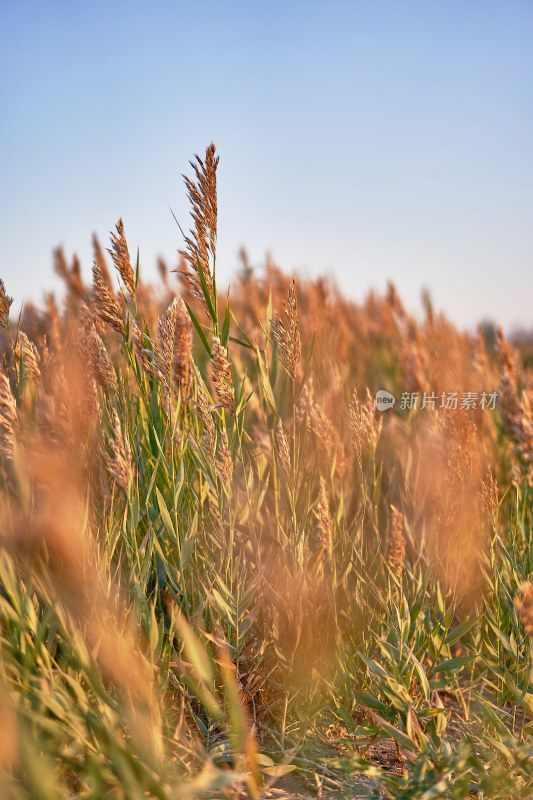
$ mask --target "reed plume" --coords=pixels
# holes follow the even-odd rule
[[[284,322],[276,312],[275,320],[270,320],[272,336],[277,343],[282,357],[286,367],[291,377],[294,378],[301,359],[301,344],[297,311],[297,303],[295,289],[295,281],[293,279],[289,286],[288,293],[287,305],[283,304],[285,315],[285,320]]]
[[[496,349],[501,365],[501,374],[498,391],[499,410],[506,426],[516,441],[516,451],[530,467],[533,463],[533,407],[531,395],[525,387],[520,388],[519,372],[517,364],[517,358],[506,339],[501,327],[498,327]]]
[[[47,340],[52,346],[55,353],[60,353],[63,348],[63,341],[61,333],[61,326],[57,304],[53,294],[47,293],[45,296],[47,323]]]
[[[219,438],[218,445],[218,449],[216,461],[216,470],[228,493],[231,494],[231,485],[233,473],[233,463],[227,435],[225,428],[224,427]]]
[[[15,442],[15,434],[18,427],[18,422],[17,409],[15,399],[12,393],[8,377],[4,371],[0,369],[0,448],[4,455],[9,459],[13,459]]]
[[[175,326],[174,347],[172,365],[174,379],[178,388],[181,392],[182,398],[188,398],[191,387],[191,363],[193,340],[193,334],[192,323],[183,298],[179,296],[177,303]]]
[[[92,240],[94,259],[94,264],[99,268],[102,278],[110,292],[113,292],[113,285],[102,247],[96,234],[93,234]]]
[[[0,325],[7,329],[8,328],[9,316],[10,309],[14,299],[7,295],[5,288],[4,282],[0,279]]]
[[[135,320],[132,317],[130,327],[135,352],[137,359],[143,370],[148,375],[154,375],[154,367],[153,360],[154,356],[153,351],[146,348],[145,344],[146,344],[145,340],[148,336],[140,330]]]
[[[164,313],[160,318],[158,323],[157,344],[154,356],[154,365],[156,373],[163,382],[168,391],[170,388],[170,384],[174,352],[176,320],[178,311],[178,299],[175,298]]]
[[[57,274],[64,282],[67,288],[70,299],[75,303],[79,300],[84,298],[86,294],[86,290],[81,277],[81,266],[78,258],[74,253],[72,264],[69,268],[62,248],[58,247],[53,251],[54,267]]]
[[[100,264],[95,261],[92,272],[93,272],[92,299],[94,308],[100,319],[123,337],[125,332],[123,316],[103,272]]]
[[[196,154],[195,161],[190,162],[196,177],[196,182],[185,175],[183,176],[192,208],[191,213],[195,226],[185,238],[186,249],[179,251],[189,266],[189,270],[180,272],[190,286],[193,293],[202,303],[208,314],[210,313],[201,282],[204,281],[211,304],[215,304],[213,280],[210,265],[210,258],[215,264],[216,256],[217,216],[217,184],[216,173],[219,157],[215,155],[215,146],[213,142],[207,147],[204,161]]]
[[[212,355],[211,366],[212,364],[211,375],[219,402],[222,407],[228,410],[233,417],[235,416],[235,398],[234,389],[231,376],[231,363],[228,361],[226,349],[221,345],[220,337],[213,336]]]
[[[110,232],[111,240],[111,247],[108,251],[116,268],[120,275],[124,284],[128,290],[131,298],[134,299],[136,287],[135,284],[135,275],[131,263],[127,244],[124,232],[124,227],[122,218],[121,217],[116,225],[116,233]]]
[[[291,466],[291,461],[289,444],[280,418],[277,424],[275,437],[276,439],[278,459],[281,467],[282,472],[285,478],[292,487],[293,480]]]
[[[157,268],[160,279],[167,290],[168,288],[168,267],[166,262],[161,256],[157,258]]]
[[[94,378],[99,385],[106,391],[116,392],[117,388],[117,378],[110,358],[103,341],[97,332],[93,325],[87,332],[85,337],[91,370]]]
[[[128,439],[127,434],[123,434],[121,423],[117,411],[113,408],[113,415],[114,425],[113,427],[114,437],[111,444],[112,455],[107,455],[107,468],[109,473],[127,495],[133,475],[133,469],[131,451]]]
[[[39,380],[41,374],[39,366],[40,357],[36,347],[33,342],[31,342],[23,331],[19,331],[16,346],[14,350],[14,355],[17,366],[20,361],[22,361],[24,373],[30,376],[34,382]]]
[[[374,402],[368,388],[367,393],[366,400],[364,404],[359,400],[357,390],[354,390],[351,401],[349,405],[348,420],[348,428],[353,448],[360,459],[364,447],[368,447],[371,451],[375,452],[382,430],[383,418],[376,419]]]
[[[202,378],[198,378],[197,385],[196,399],[194,402],[194,409],[197,415],[203,424],[203,430],[201,442],[206,453],[211,457],[213,456],[215,441],[215,428],[213,420],[211,408]]]
[[[332,532],[333,524],[330,511],[329,498],[324,478],[320,475],[319,492],[317,503],[314,512],[318,527],[320,541],[325,550],[330,551],[332,546]]]
[[[490,514],[494,515],[498,507],[498,485],[491,468],[489,467],[487,474],[482,484],[482,497],[485,507]]]
[[[389,543],[389,547],[388,562],[391,569],[400,579],[405,565],[406,545],[404,531],[404,520],[403,515],[395,506],[391,505],[392,515],[392,525]]]
[[[314,378],[310,375],[303,388],[296,411],[296,418],[299,423],[305,420],[307,431],[315,437],[319,445],[331,458],[335,458],[335,470],[341,478],[344,474],[346,461],[343,443],[337,430],[322,407],[316,400],[314,394]]]

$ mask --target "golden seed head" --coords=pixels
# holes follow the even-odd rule
[[[391,569],[398,577],[401,577],[405,564],[406,546],[404,532],[404,521],[403,514],[391,504],[392,516],[392,526],[389,544],[389,549],[388,562]]]
[[[174,347],[176,320],[178,309],[178,301],[176,297],[164,313],[160,318],[158,323],[157,344],[154,356],[154,365],[156,373],[169,390],[170,384]]]
[[[182,398],[186,399],[189,395],[191,386],[191,362],[193,342],[193,336],[192,323],[183,298],[179,296],[177,306],[174,342],[174,349],[172,366],[174,379],[181,392]]]
[[[274,320],[270,320],[272,336],[277,343],[282,357],[291,377],[294,378],[301,359],[301,343],[297,310],[297,305],[295,289],[295,283],[294,278],[289,286],[287,306],[284,302],[285,321],[283,321],[277,313]]]
[[[2,370],[0,370],[0,449],[8,459],[12,459],[14,454],[15,437],[15,433],[18,427],[18,420],[16,404],[11,388],[7,374]]]
[[[233,417],[235,414],[235,398],[234,389],[231,376],[231,365],[228,360],[226,350],[221,344],[219,337],[213,336],[212,356],[211,365],[212,363],[211,375],[219,401],[221,406],[227,409]]]
[[[201,281],[204,281],[211,304],[214,300],[214,290],[209,259],[216,260],[217,208],[217,190],[216,173],[219,157],[215,155],[215,146],[212,142],[206,150],[205,160],[195,155],[196,162],[190,162],[196,177],[196,182],[183,175],[192,209],[191,213],[194,223],[194,229],[190,231],[190,236],[185,237],[186,250],[178,251],[190,268],[186,271],[181,271],[182,276],[187,280],[193,293],[203,304],[207,312],[208,308]]]
[[[127,493],[133,476],[133,469],[131,451],[128,439],[127,434],[123,434],[121,423],[117,411],[113,408],[114,430],[114,438],[111,444],[112,455],[107,457],[107,468],[110,474],[119,486]]]
[[[135,353],[139,363],[142,368],[147,375],[153,375],[154,371],[153,362],[153,352],[145,347],[145,340],[149,337],[140,330],[135,320],[132,317],[130,326]]]
[[[376,448],[382,431],[383,418],[376,419],[374,401],[368,389],[367,390],[367,396],[364,405],[359,399],[357,390],[354,391],[349,407],[348,418],[348,425],[352,446],[360,458],[364,446],[368,446],[374,452]]]
[[[99,385],[105,390],[116,392],[117,388],[117,381],[116,374],[103,341],[93,325],[87,332],[86,337],[86,342],[91,370],[94,378]]]
[[[95,260],[93,267],[93,278],[92,295],[93,305],[100,319],[123,336],[125,331],[123,317],[115,298],[111,291],[100,266]]]
[[[292,476],[290,450],[287,438],[280,418],[276,428],[276,439],[278,459],[284,476],[287,481],[292,485]]]
[[[328,493],[326,487],[326,483],[322,475],[320,481],[319,493],[317,503],[314,512],[315,517],[317,521],[319,533],[319,537],[322,545],[325,549],[330,549],[332,542],[332,529],[333,525],[330,510]]]
[[[111,232],[111,247],[108,251],[121,277],[124,284],[128,290],[133,300],[135,293],[135,275],[131,263],[124,231],[124,227],[122,217],[116,225],[116,233]]]
[[[486,477],[482,484],[482,496],[484,504],[488,512],[493,516],[498,506],[498,486],[491,469],[490,466]]]
[[[22,359],[23,368],[26,375],[30,376],[34,382],[38,381],[41,374],[38,363],[40,359],[36,346],[31,342],[23,331],[19,331],[16,346],[14,350],[14,356],[17,363]]]
[[[319,445],[331,458],[335,457],[335,470],[342,479],[345,469],[345,454],[343,445],[338,432],[326,413],[316,400],[314,394],[314,381],[310,375],[303,388],[296,411],[296,417],[299,424],[305,420],[306,428],[316,439]]]
[[[227,492],[231,493],[231,485],[233,473],[233,463],[227,435],[225,428],[224,428],[218,440],[218,450],[216,462],[216,470],[218,475],[225,486]]]
[[[77,301],[85,296],[86,292],[81,275],[81,266],[78,257],[74,254],[71,267],[68,266],[62,247],[58,247],[53,252],[54,268],[59,277],[63,280],[67,288],[69,295]]]
[[[0,278],[0,324],[7,329],[8,328],[8,324],[10,308],[13,302],[13,298],[12,298],[6,294],[4,282]]]
[[[157,267],[160,278],[164,286],[168,288],[168,267],[166,261],[160,255],[157,259]]]
[[[108,289],[112,292],[113,290],[113,285],[104,254],[98,238],[94,233],[92,239],[94,258],[94,263],[99,269],[102,277]]]
[[[197,415],[203,424],[202,445],[204,449],[209,455],[213,455],[215,438],[214,439],[215,429],[211,408],[205,387],[201,377],[197,382],[197,396],[194,402],[194,409]]]
[[[502,419],[515,441],[515,451],[528,463],[533,462],[533,408],[531,392],[527,387],[519,388],[521,378],[518,365],[519,361],[517,354],[513,352],[500,326],[497,337],[496,348],[501,366],[501,372],[498,390],[498,406]]]

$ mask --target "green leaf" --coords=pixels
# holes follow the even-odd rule
[[[230,329],[231,319],[230,307],[229,302],[229,295],[228,295],[225,315],[222,328],[221,335],[221,342],[222,346],[227,347]]]
[[[270,383],[270,379],[258,349],[256,349],[257,361],[259,367],[262,386],[267,400],[273,411],[277,414],[276,409],[276,403]]]
[[[193,667],[198,677],[208,686],[213,680],[213,670],[210,660],[204,647],[188,622],[181,612],[173,610],[173,621],[183,641],[188,661]]]
[[[353,697],[358,704],[378,711],[385,712],[388,710],[388,706],[380,700],[369,693],[357,691],[352,692]]]
[[[156,493],[159,509],[163,523],[171,539],[175,541],[177,539],[177,535],[173,525],[171,517],[166,505],[165,501],[161,493],[156,486]]]
[[[215,309],[213,305],[213,301],[209,292],[201,262],[197,258],[197,271],[201,284],[204,297],[209,314],[214,324],[217,326],[218,322]]]
[[[210,346],[201,326],[193,312],[187,303],[185,303],[187,309],[191,319],[210,358],[212,355]]]
[[[417,744],[405,733],[401,731],[376,714],[373,716],[382,729],[388,733],[405,748],[414,753],[418,748]]]
[[[463,635],[473,628],[478,621],[477,617],[465,620],[453,629],[449,631],[444,640],[444,645],[449,645],[453,644],[459,640]]]
[[[366,665],[371,672],[376,675],[387,680],[391,677],[389,674],[382,666],[372,659],[368,657],[363,654],[360,654],[360,657]]]
[[[430,689],[427,676],[424,669],[421,664],[412,651],[408,654],[413,663],[417,672],[423,692],[426,701],[429,702],[430,696]]]
[[[460,669],[467,664],[472,663],[476,657],[476,653],[469,656],[447,659],[441,662],[433,668],[433,672],[454,672]]]
[[[500,630],[497,625],[492,622],[488,617],[487,621],[502,645],[507,652],[514,657],[518,659],[518,654],[516,650],[512,645],[509,637]]]
[[[248,349],[255,350],[255,348],[253,345],[232,336],[231,337],[230,335],[229,340],[244,347]]]

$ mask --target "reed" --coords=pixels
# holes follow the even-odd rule
[[[90,289],[79,261],[56,249],[53,264],[67,287],[62,300],[47,294],[42,307],[26,306],[18,321],[9,318],[12,300],[0,281],[0,783],[5,798],[158,798],[310,796],[378,796],[390,798],[530,798],[533,716],[532,654],[533,618],[532,366],[501,332],[484,327],[472,335],[456,330],[426,295],[421,319],[407,313],[394,287],[355,303],[330,280],[288,276],[268,257],[264,270],[253,270],[245,253],[226,306],[219,304],[216,276],[218,154],[211,143],[184,181],[192,212],[191,230],[181,243],[181,287],[161,262],[158,287],[149,285],[132,265],[121,218],[107,250],[120,280],[116,291],[96,237]],[[373,398],[384,387],[396,397],[394,408],[380,413]],[[494,406],[461,403],[471,393],[498,393]],[[417,398],[411,406],[401,405],[404,392]]]

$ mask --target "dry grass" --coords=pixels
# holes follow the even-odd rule
[[[160,264],[161,286],[148,286],[132,266],[122,219],[111,236],[110,254],[120,285],[116,288],[97,239],[91,286],[85,285],[80,264],[55,251],[55,268],[66,284],[63,302],[48,295],[42,309],[26,307],[19,325],[8,320],[11,299],[0,281],[3,363],[0,373],[0,771],[4,798],[267,796],[290,770],[308,795],[447,798],[530,798],[533,713],[531,661],[532,374],[501,332],[461,333],[425,299],[425,317],[417,321],[404,308],[392,285],[384,298],[372,294],[361,304],[349,301],[329,280],[295,280],[269,261],[256,277],[243,251],[241,274],[226,308],[219,307],[215,270],[217,219],[215,147],[210,145],[185,182],[194,217],[177,276]],[[496,407],[467,407],[468,393],[497,393]],[[396,396],[395,409],[380,413],[373,402],[378,388]],[[416,393],[416,407],[402,407],[402,393]]]

